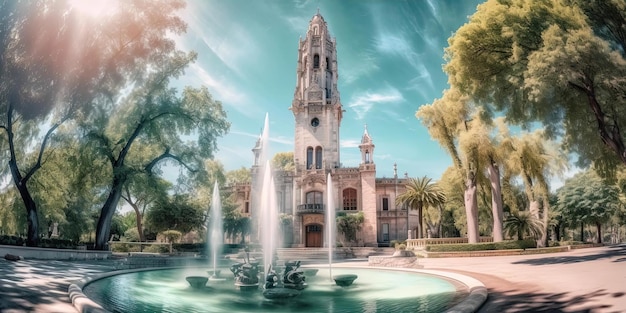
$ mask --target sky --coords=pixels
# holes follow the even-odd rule
[[[176,39],[180,49],[198,51],[198,59],[178,82],[182,85],[207,86],[214,97],[222,102],[231,123],[230,132],[219,140],[215,157],[228,170],[251,167],[253,160],[252,149],[262,130],[265,114],[269,114],[271,155],[280,152],[293,151],[294,135],[294,116],[289,110],[295,89],[298,41],[304,37],[310,21],[319,9],[337,43],[339,81],[338,87],[345,112],[341,125],[341,162],[343,167],[357,167],[360,161],[359,145],[365,125],[375,145],[373,159],[377,166],[377,177],[393,177],[393,166],[396,162],[399,176],[440,178],[445,169],[453,163],[438,143],[430,138],[427,130],[414,115],[418,108],[439,98],[448,86],[447,77],[442,70],[447,39],[475,12],[479,0],[420,0],[408,1],[356,0],[280,1],[221,0],[201,1],[188,1],[182,16],[188,24],[187,34]]]

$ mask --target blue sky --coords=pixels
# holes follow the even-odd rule
[[[444,49],[447,45],[447,40],[458,27],[465,23],[481,1],[475,0],[451,0],[377,1],[372,0],[282,1],[219,0],[215,1],[190,1],[182,15],[188,24],[187,34],[177,40],[180,49],[198,51],[198,61],[190,67],[179,83],[192,86],[207,85],[215,98],[223,102],[232,126],[229,134],[219,140],[216,159],[223,163],[226,171],[251,166],[253,160],[252,149],[263,125],[265,114],[269,113],[271,154],[293,150],[294,122],[293,114],[289,111],[295,88],[298,39],[304,36],[311,18],[319,9],[337,43],[339,82],[338,86],[345,112],[341,127],[341,161],[343,166],[358,166],[360,158],[358,147],[365,124],[376,146],[374,154],[378,177],[393,177],[393,163],[398,163],[399,176],[406,172],[412,177],[427,175],[437,180],[451,163],[450,158],[428,134],[427,130],[414,115],[420,105],[432,103],[447,87],[447,78],[442,70]]]

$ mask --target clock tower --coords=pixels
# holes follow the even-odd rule
[[[299,41],[295,94],[290,109],[294,113],[295,125],[294,159],[296,166],[296,175],[305,174],[309,171],[327,170],[340,167],[340,147],[339,143],[340,127],[343,111],[337,86],[337,63],[336,40],[330,36],[326,22],[319,12],[311,18],[305,38]]]

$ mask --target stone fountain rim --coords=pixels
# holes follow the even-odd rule
[[[350,268],[411,272],[438,276],[459,282],[467,287],[469,291],[469,295],[447,311],[456,313],[475,312],[479,309],[486,300],[488,295],[487,289],[483,283],[476,279],[468,276],[456,273],[439,270],[432,270],[405,268],[377,267],[362,265],[349,265],[333,264],[333,268],[349,269]],[[155,267],[132,269],[119,270],[102,273],[84,278],[72,284],[68,287],[68,295],[72,303],[79,313],[110,313],[106,310],[83,293],[83,288],[90,283],[94,281],[113,276],[130,273],[159,270],[178,269],[190,268],[187,266],[172,266],[168,267]],[[301,266],[301,268],[320,268],[327,267],[329,264],[310,264]]]

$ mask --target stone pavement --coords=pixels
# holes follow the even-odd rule
[[[437,269],[462,273],[480,280],[489,288],[490,296],[479,312],[626,312],[626,245],[599,247],[552,254],[463,258],[419,259],[420,264],[426,269]],[[67,290],[70,283],[85,276],[116,269],[114,260],[97,261],[61,261],[27,260],[12,262],[0,258],[0,313],[39,312],[46,313],[53,312],[76,313],[67,296]]]

